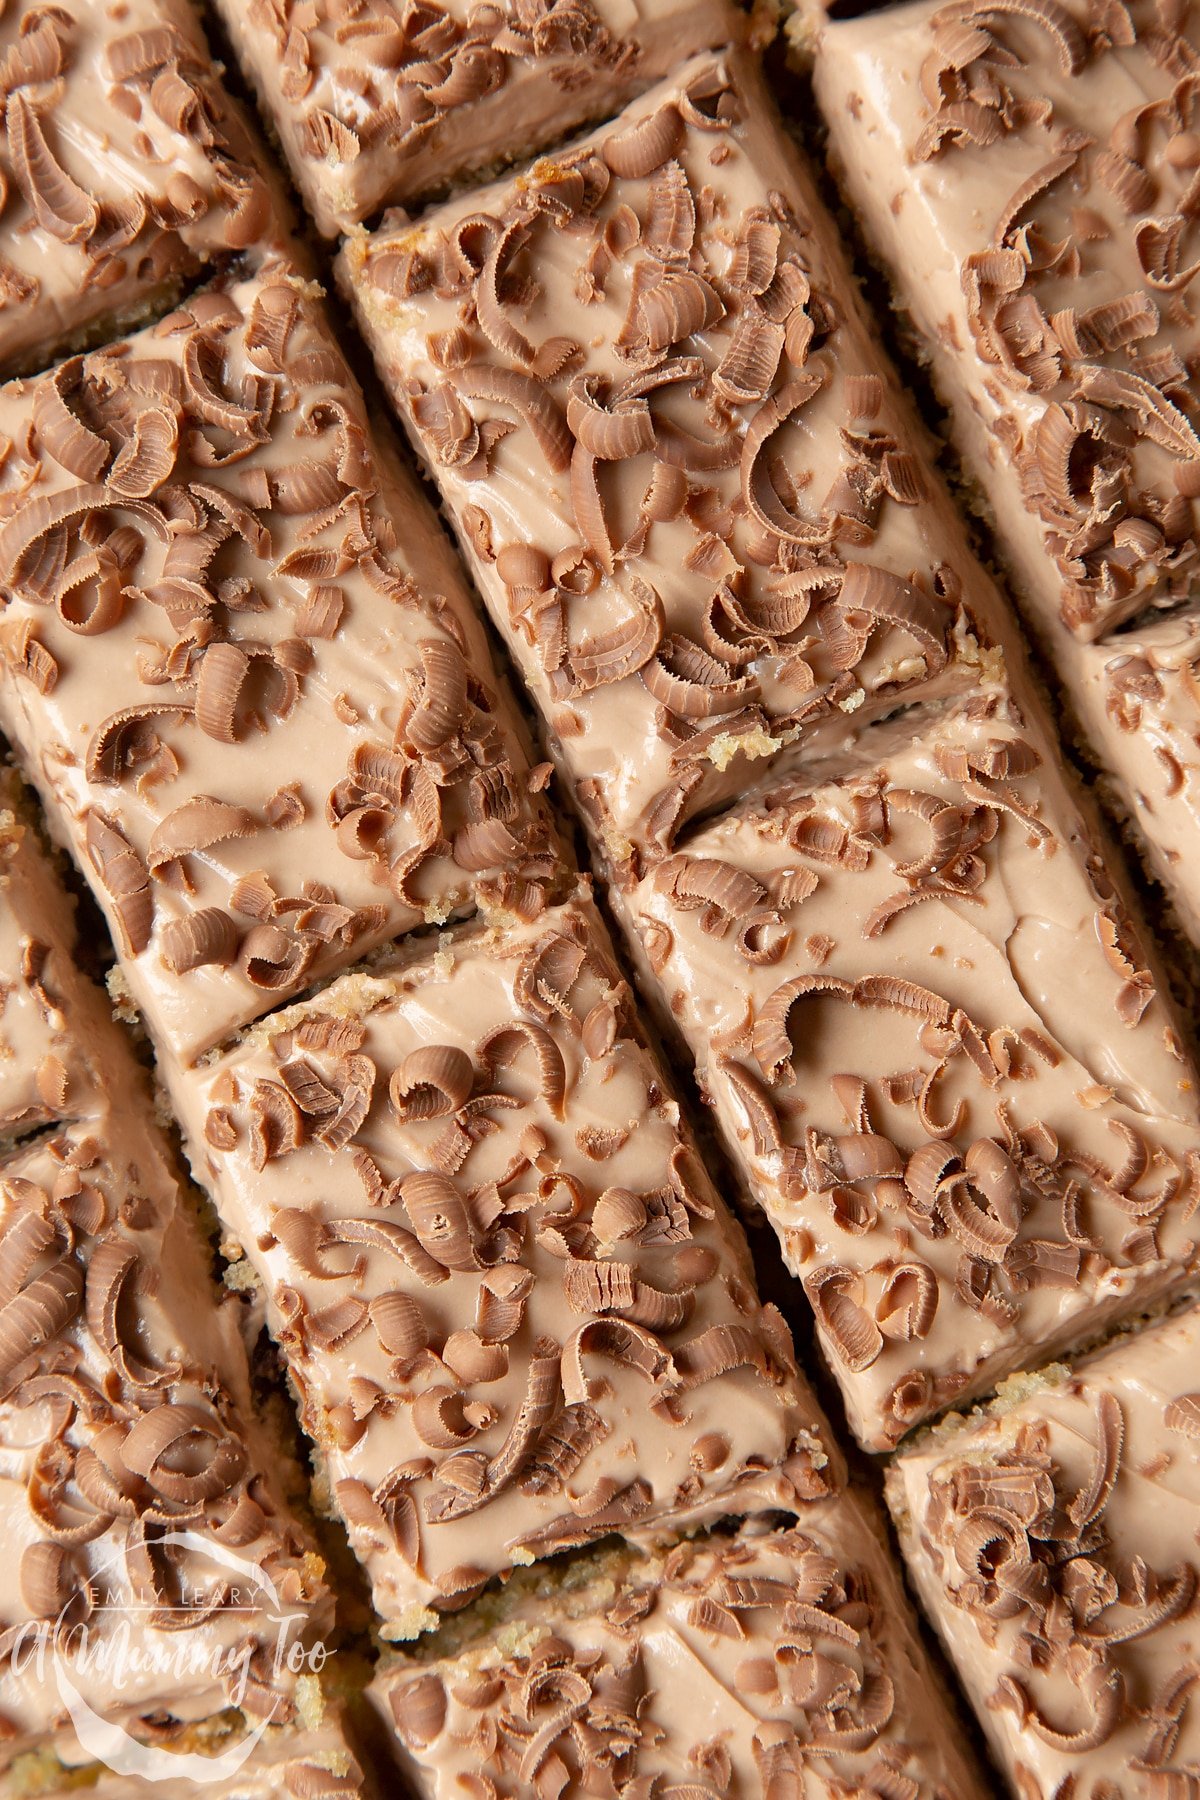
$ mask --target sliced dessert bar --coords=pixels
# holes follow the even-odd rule
[[[99,1078],[96,1060],[105,1026],[110,1023],[109,1009],[102,995],[80,976],[75,962],[76,940],[73,906],[35,837],[26,810],[27,799],[12,771],[0,765],[0,1141],[75,1114],[93,1099]]]
[[[29,1774],[118,1754],[138,1772],[137,1745],[163,1743],[200,1752],[239,1722],[243,1734],[289,1723],[303,1700],[301,1659],[332,1623],[321,1560],[281,1501],[275,1479],[279,1450],[255,1418],[236,1299],[214,1292],[208,1255],[160,1143],[142,1121],[151,1102],[112,1026],[103,1059],[109,1088],[122,1101],[0,1160],[0,1510],[8,1572],[0,1586],[0,1767],[28,1754]]]
[[[1148,866],[1168,893],[1181,923],[1195,942],[1200,943],[1200,652],[1200,612],[1193,605],[1159,617],[1152,615],[1108,638],[1087,643],[1075,640],[1061,644],[1060,661],[1081,726],[1101,765],[1108,795],[1125,823],[1144,840]]]
[[[61,1800],[61,1796],[85,1792],[89,1800],[180,1800],[203,1791],[208,1800],[363,1800],[376,1795],[345,1735],[341,1707],[329,1700],[315,1675],[299,1677],[295,1716],[290,1723],[257,1731],[261,1723],[230,1709],[192,1726],[170,1717],[157,1721],[151,1745],[112,1734],[98,1749],[108,1762],[78,1761],[78,1747],[69,1763],[52,1749],[19,1753],[0,1782],[0,1794],[7,1800]]]
[[[223,90],[187,0],[55,0],[13,0],[0,18],[0,80],[7,126],[0,148],[0,374],[45,365],[63,351],[140,324],[150,309],[167,305],[204,266],[262,246],[283,229],[277,215],[278,184],[265,176],[245,121]]]
[[[470,1791],[503,1797],[552,1792],[563,1800],[617,1793],[709,1800],[708,1796],[905,1796],[907,1800],[980,1800],[986,1790],[943,1696],[874,1519],[848,1494],[784,1527],[751,1521],[732,1537],[703,1537],[651,1558],[609,1550],[536,1582],[518,1575],[482,1619],[452,1623],[425,1662],[385,1661],[370,1692],[378,1711],[395,1732],[400,1765],[421,1800],[453,1800]]]
[[[1033,610],[1089,638],[1144,608],[1187,594],[1196,577],[1200,446],[1194,376],[1200,343],[1192,217],[1200,158],[1196,80],[1200,51],[1194,12],[1145,0],[1119,5],[1057,0],[1052,4],[990,5],[987,0],[923,1],[827,26],[815,60],[817,89],[845,187],[930,357],[970,473],[982,486],[1003,543]]]
[[[827,778],[811,770],[706,826],[619,900],[648,979],[686,1038],[727,1142],[780,1237],[787,1265],[802,1278],[857,1435],[878,1449],[954,1398],[984,1391],[1002,1373],[1086,1338],[1196,1271],[1200,1144],[1195,1077],[1101,861],[1040,733],[1002,687],[972,697],[877,726]]]
[[[664,854],[680,821],[740,791],[764,763],[786,764],[825,736],[848,736],[869,716],[974,678],[998,605],[931,470],[926,442],[865,322],[834,231],[749,58],[698,58],[582,144],[406,226],[348,242],[339,269],[385,380],[443,494],[482,593],[545,719],[552,748],[612,862]]]
[[[759,1304],[744,1237],[713,1189],[655,1059],[641,1038],[599,918],[582,896],[528,927],[446,933],[438,950],[414,942],[373,972],[348,974],[315,997],[256,1025],[232,1052],[175,1077],[172,1096],[190,1138],[193,1168],[259,1276],[330,1494],[372,1579],[376,1607],[392,1637],[413,1636],[512,1566],[601,1535],[822,1495],[834,1479],[817,1411],[795,1372],[788,1330],[776,1310]]]
[[[329,237],[358,225],[384,206],[447,187],[455,178],[534,151],[588,120],[606,115],[693,52],[729,42],[740,33],[741,20],[724,0],[506,0],[484,7],[462,0],[411,5],[402,0],[215,0],[221,17],[319,230]]]
[[[0,391],[0,429],[8,446],[0,480],[0,718],[48,809],[52,829],[72,847],[112,925],[128,985],[160,1043],[184,1058],[203,1050],[298,988],[402,930],[481,904],[501,914],[537,911],[550,841],[507,695],[499,690],[480,627],[433,514],[366,418],[363,403],[312,287],[275,260],[251,279],[207,289],[153,329]]]
[[[888,1496],[918,1593],[943,1640],[1014,1794],[1032,1800],[1067,1794],[1140,1796],[1186,1790],[1200,1762],[1200,1712],[1195,1701],[1200,1517],[1200,1392],[1200,1313],[1193,1310],[1116,1343],[1075,1367],[1012,1380],[985,1413],[948,1423],[889,1468]]]

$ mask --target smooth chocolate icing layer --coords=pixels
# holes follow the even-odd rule
[[[741,34],[742,20],[723,0],[506,0],[484,7],[461,0],[406,5],[394,0],[217,0],[217,7],[319,229],[329,237],[352,228],[385,206],[445,187],[455,178],[525,154],[561,138],[584,121],[611,113],[635,93],[698,50],[727,43]]]
[[[336,1507],[369,1574],[388,1636],[412,1636],[512,1566],[615,1530],[655,1532],[688,1520],[824,1494],[835,1478],[815,1403],[795,1372],[789,1334],[778,1312],[758,1302],[744,1238],[714,1191],[656,1061],[641,1038],[599,918],[583,896],[529,926],[445,933],[438,950],[411,944],[398,962],[343,978],[312,1000],[261,1023],[229,1054],[172,1078],[173,1100],[189,1134],[194,1169],[264,1285],[268,1308]]]
[[[546,721],[550,743],[611,863],[648,861],[667,852],[681,821],[740,792],[767,764],[785,768],[820,742],[850,738],[867,718],[928,693],[973,684],[1000,627],[998,599],[970,553],[941,486],[928,475],[928,447],[866,325],[831,223],[778,122],[755,64],[736,56],[697,59],[581,144],[404,226],[347,242],[340,272],[391,393],[445,499],[481,591]]]
[[[1108,1794],[1141,1800],[1187,1787],[1200,1760],[1200,1717],[1195,1704],[1197,1633],[1195,1599],[1200,1581],[1200,1464],[1195,1451],[1200,1424],[1200,1314],[1193,1310],[1127,1338],[1071,1369],[1013,1380],[991,1408],[895,1460],[889,1471],[888,1494],[912,1575],[1014,1792],[1040,1800],[1069,1791],[1089,1800]]]
[[[1194,502],[1200,488],[1195,381],[1198,336],[1193,218],[1200,147],[1196,114],[1200,45],[1195,7],[1048,1],[996,8],[983,0],[925,1],[827,26],[815,60],[817,89],[846,188],[928,350],[970,471],[980,482],[1033,610],[1089,638],[1145,608],[1185,596],[1195,579],[1198,546]]]
[[[759,1800],[815,1800],[841,1793],[915,1800],[978,1800],[985,1790],[946,1708],[873,1519],[850,1494],[806,1510],[789,1529],[749,1523],[735,1537],[688,1541],[659,1559],[598,1558],[589,1584],[582,1578],[500,1607],[487,1635],[426,1665],[383,1664],[370,1696],[398,1737],[403,1769],[422,1800],[455,1800],[480,1780],[497,1800],[553,1792],[567,1800],[603,1793]]]
[[[726,1141],[779,1235],[786,1263],[803,1281],[856,1432],[873,1449],[892,1445],[913,1423],[1031,1358],[1080,1341],[1195,1272],[1200,1140],[1194,1070],[1180,1048],[1171,1014],[1038,727],[1000,687],[875,729],[844,766],[778,787],[692,835],[684,849],[616,899],[648,978],[684,1034]]]
[[[460,575],[430,510],[367,417],[313,286],[276,260],[251,280],[204,291],[152,330],[0,392],[0,429],[9,447],[0,475],[0,719],[108,915],[129,987],[159,1042],[186,1059],[308,983],[401,931],[482,905],[496,918],[536,915],[556,863],[548,816],[535,795],[512,704],[497,682]]]
[[[0,89],[5,129],[0,135],[0,374],[45,363],[101,327],[111,336],[163,301],[207,264],[264,246],[279,234],[280,184],[265,172],[246,122],[220,85],[191,7],[179,0],[62,0],[11,0],[0,19]]]
[[[286,1725],[298,1706],[297,1675],[275,1662],[276,1650],[327,1632],[333,1614],[320,1560],[280,1499],[271,1470],[279,1458],[254,1416],[236,1299],[215,1300],[206,1254],[160,1143],[140,1120],[150,1105],[129,1056],[111,1029],[103,1050],[106,1079],[120,1102],[0,1160],[0,1517],[8,1570],[0,1587],[0,1651],[5,1663],[0,1699],[0,1761],[31,1751],[55,1755],[65,1766],[93,1760],[77,1741],[52,1651],[60,1642],[65,1668],[87,1707],[138,1739],[185,1737],[233,1702],[251,1725],[264,1715]],[[251,1565],[274,1585],[274,1598],[243,1570]]]
[[[25,798],[12,771],[0,767],[0,1141],[72,1115],[93,1100],[99,1077],[94,1058],[110,1016],[103,997],[81,977],[75,965],[76,937],[72,905],[23,817]]]

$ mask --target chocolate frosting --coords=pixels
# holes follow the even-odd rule
[[[930,453],[864,320],[832,224],[776,120],[761,77],[749,57],[698,58],[578,146],[402,226],[347,242],[340,272],[387,385],[448,507],[484,598],[545,719],[552,748],[611,863],[642,863],[667,853],[682,821],[738,793],[768,765],[787,767],[822,741],[847,739],[869,718],[925,694],[970,685],[1000,627],[996,596],[972,557],[941,487],[925,473]]]
[[[1105,790],[1126,824],[1141,838],[1150,869],[1163,885],[1186,932],[1200,943],[1200,894],[1194,874],[1200,859],[1200,614],[1193,606],[1162,616],[1153,615],[1107,639],[1061,644],[1060,663],[1082,725],[1104,772]]]
[[[1032,608],[1089,638],[1144,608],[1184,596],[1194,581],[1198,543],[1193,500],[1200,491],[1200,439],[1196,431],[1195,191],[1200,154],[1196,107],[1200,54],[1195,7],[1051,0],[995,7],[984,0],[922,1],[872,17],[830,24],[817,54],[817,86],[847,186],[929,350],[973,474],[984,484],[1002,536],[1018,557]],[[1016,547],[1028,513],[1044,567]]]
[[[320,1716],[312,1715],[287,1727],[269,1729],[234,1776],[227,1780],[204,1775],[202,1791],[213,1800],[362,1800],[377,1793],[348,1743],[338,1709],[323,1704]],[[89,1769],[86,1790],[90,1800],[131,1800],[131,1794],[154,1796],[154,1800],[194,1800],[198,1783],[189,1779],[156,1779],[152,1786],[140,1782],[132,1790],[127,1778],[103,1769]],[[229,1747],[220,1720],[210,1740],[214,1755]]]
[[[0,477],[0,718],[46,803],[54,830],[71,846],[110,921],[128,985],[160,1044],[187,1058],[314,979],[402,931],[480,905],[498,918],[537,915],[557,863],[546,811],[535,794],[511,700],[498,684],[455,563],[425,502],[374,429],[312,286],[274,259],[251,279],[199,292],[186,307],[136,337],[0,391],[0,428],[9,446]]]
[[[134,322],[205,267],[268,243],[279,231],[280,184],[265,171],[246,122],[220,85],[192,10],[183,0],[66,0],[10,0],[0,20],[0,95],[5,127],[0,139],[0,374],[47,363],[62,350]]]
[[[161,1145],[138,1118],[148,1108],[137,1070],[111,1027],[103,1067],[122,1110],[105,1107],[0,1160],[0,1516],[8,1570],[0,1591],[0,1748],[5,1761],[26,1750],[53,1751],[66,1766],[82,1758],[59,1686],[30,1649],[39,1626],[63,1639],[72,1681],[90,1708],[138,1738],[199,1728],[237,1695],[240,1656],[249,1669],[241,1704],[248,1723],[266,1715],[284,1726],[297,1712],[296,1676],[274,1662],[276,1647],[327,1633],[333,1613],[320,1559],[282,1502],[271,1471],[279,1456],[255,1420],[236,1300],[216,1305],[205,1251]],[[260,1569],[276,1590],[273,1607],[262,1588],[236,1585],[219,1558],[225,1548]],[[86,1631],[93,1654],[84,1662],[70,1648]],[[178,1674],[180,1633],[187,1633],[186,1675]]]
[[[1196,1596],[1200,1582],[1200,1467],[1195,1450],[1200,1427],[1200,1313],[1193,1309],[1117,1343],[1081,1364],[1011,1381],[989,1409],[894,1461],[887,1492],[913,1578],[990,1740],[998,1765],[1016,1791],[1033,1797],[1073,1792],[1089,1800],[1108,1794],[1143,1800],[1187,1786],[1200,1759],[1200,1719],[1193,1698],[1196,1676]]]
[[[419,7],[383,0],[217,0],[217,7],[319,230],[330,237],[351,229],[389,204],[446,187],[453,180],[560,140],[583,121],[604,116],[695,51],[733,41],[742,31],[741,18],[722,0],[503,0],[483,8],[463,0],[421,0]]]
[[[1002,688],[879,728],[847,765],[783,785],[690,836],[686,846],[618,899],[651,986],[683,1032],[724,1135],[804,1285],[857,1434],[879,1449],[952,1399],[986,1391],[1004,1371],[1087,1337],[1195,1272],[1200,1143],[1194,1074],[1134,933],[1036,722]]]
[[[0,768],[0,1140],[76,1114],[92,1099],[99,1078],[94,1059],[109,1021],[105,1000],[79,974],[75,961],[77,943],[72,905],[34,835],[27,813],[27,798],[11,771]]]
[[[504,1800],[553,1793],[567,1800],[603,1793],[711,1800],[736,1793],[740,1800],[816,1800],[838,1793],[910,1800],[979,1800],[985,1791],[943,1702],[873,1518],[854,1496],[804,1510],[788,1528],[749,1523],[735,1536],[686,1542],[650,1561],[613,1555],[577,1567],[534,1598],[504,1596],[488,1634],[418,1666],[384,1663],[369,1695],[398,1738],[402,1767],[422,1800],[455,1800],[466,1791]]]
[[[495,933],[465,928],[334,985],[256,1027],[229,1054],[173,1076],[173,1100],[189,1134],[193,1164],[260,1280],[332,1504],[345,1520],[390,1637],[412,1636],[512,1566],[614,1531],[662,1531],[684,1520],[825,1493],[836,1479],[814,1401],[796,1374],[784,1320],[757,1299],[745,1240],[713,1189],[661,1070],[642,1039],[598,916],[582,895],[533,924]]]

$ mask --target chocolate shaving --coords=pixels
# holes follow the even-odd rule
[[[165,866],[209,849],[216,844],[253,835],[258,823],[246,808],[201,795],[168,812],[152,832],[147,852],[147,863],[152,874],[161,876]]]
[[[470,1094],[475,1079],[471,1059],[459,1048],[453,1046],[429,1045],[410,1052],[392,1075],[389,1085],[389,1094],[394,1111],[402,1123],[445,1117],[458,1111]]]
[[[454,1456],[442,1464],[437,1481],[426,1504],[426,1515],[432,1525],[475,1514],[521,1475],[532,1453],[539,1434],[556,1412],[560,1396],[559,1347],[551,1338],[539,1337],[532,1346],[525,1396],[507,1436],[496,1455],[479,1466],[479,1487],[472,1493],[454,1482]]]
[[[85,1308],[89,1330],[123,1380],[135,1388],[156,1388],[179,1378],[180,1368],[174,1361],[156,1369],[133,1350],[127,1340],[137,1338],[129,1315],[135,1311],[135,1300],[147,1277],[136,1250],[120,1237],[109,1237],[96,1244],[87,1267]]]
[[[667,101],[651,114],[617,133],[610,134],[601,142],[601,154],[611,171],[621,179],[642,179],[653,174],[672,158],[683,142],[684,126],[677,105]]]
[[[43,1273],[35,1277],[0,1307],[0,1391],[7,1395],[25,1365],[65,1330],[79,1311],[83,1296],[83,1275],[77,1262],[72,1257],[62,1257]]]
[[[421,754],[430,754],[439,750],[462,730],[466,722],[467,700],[467,667],[460,651],[450,640],[425,640],[418,646],[424,676],[419,702],[407,721],[406,736]]]
[[[1168,1429],[1190,1438],[1200,1439],[1200,1394],[1185,1394],[1169,1402],[1164,1411],[1164,1423]]]
[[[498,1027],[479,1044],[476,1055],[485,1081],[492,1085],[500,1068],[510,1068],[528,1052],[532,1055],[538,1078],[538,1092],[555,1118],[563,1119],[567,1089],[567,1074],[561,1051],[548,1030],[530,1021],[516,1020],[511,1025]]]
[[[456,388],[465,397],[510,406],[525,423],[553,473],[561,473],[569,466],[571,457],[570,431],[560,408],[542,380],[518,370],[470,366],[457,377]]]
[[[61,167],[47,143],[37,112],[27,94],[19,89],[9,95],[7,105],[8,148],[15,178],[40,227],[67,244],[85,241],[96,233],[99,221],[98,205]]]
[[[863,1306],[863,1279],[855,1269],[839,1265],[830,1265],[804,1275],[804,1286],[822,1331],[839,1363],[853,1373],[862,1373],[877,1360],[884,1346],[884,1337],[878,1325]]]
[[[230,964],[236,956],[241,933],[228,913],[218,907],[203,908],[183,918],[169,921],[162,929],[160,951],[165,966],[175,974],[184,974],[203,966]]]
[[[180,722],[193,716],[189,705],[168,703],[133,706],[109,716],[93,733],[86,752],[85,773],[90,782],[103,785],[116,785],[127,771],[151,760],[158,750],[160,740],[152,724],[161,719],[174,719]]]
[[[638,609],[630,618],[600,635],[584,641],[568,653],[573,692],[583,693],[622,680],[641,669],[656,652],[663,638],[664,614],[658,594],[638,577],[630,575],[626,581],[627,593]]]
[[[97,877],[110,899],[117,924],[123,953],[130,956],[137,955],[149,945],[153,925],[154,902],[147,868],[118,827],[92,807],[85,816],[85,843],[88,856]]]
[[[341,1219],[330,1223],[331,1240],[352,1244],[361,1244],[368,1248],[380,1250],[404,1263],[427,1286],[439,1285],[449,1278],[449,1270],[423,1246],[418,1237],[392,1221],[380,1219]]]
[[[104,438],[89,428],[70,406],[68,397],[79,388],[82,376],[83,358],[74,356],[61,364],[37,384],[34,395],[33,420],[38,442],[58,464],[82,482],[97,483],[104,475],[112,455],[111,447]]]
[[[847,616],[862,614],[871,622],[882,621],[908,633],[920,646],[931,671],[943,667],[948,658],[945,642],[945,614],[937,603],[910,582],[880,567],[851,561],[846,567],[839,595],[841,608]]]
[[[437,1263],[446,1270],[467,1271],[480,1267],[474,1227],[466,1204],[452,1180],[447,1176],[431,1170],[410,1174],[401,1181],[399,1192],[420,1247]]]
[[[794,377],[758,409],[748,424],[742,443],[740,458],[743,503],[763,528],[786,542],[815,545],[825,536],[822,524],[806,522],[790,512],[780,499],[771,477],[767,460],[768,447],[775,434],[809,403],[824,384],[824,374],[814,372]]]

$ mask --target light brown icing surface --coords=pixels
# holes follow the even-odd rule
[[[1036,1800],[1072,1793],[1080,1800],[1147,1800],[1188,1787],[1200,1762],[1200,1715],[1194,1698],[1200,1637],[1195,1603],[1200,1577],[1200,1465],[1195,1450],[1200,1418],[1200,1314],[1194,1309],[1115,1344],[1079,1366],[1020,1384],[958,1432],[896,1459],[889,1472],[888,1493],[912,1575],[1015,1793]]]
[[[474,1790],[505,1800],[551,1792],[570,1800],[605,1792],[738,1800],[831,1800],[834,1795],[905,1796],[910,1800],[977,1800],[985,1791],[943,1702],[875,1523],[850,1494],[808,1510],[787,1530],[749,1524],[734,1537],[683,1543],[659,1561],[599,1564],[590,1588],[547,1594],[504,1609],[485,1639],[422,1669],[384,1664],[370,1696],[399,1739],[403,1767],[423,1800],[451,1800]]]
[[[1200,1143],[1194,1076],[1132,930],[1040,735],[1001,689],[884,727],[826,782],[797,779],[704,828],[618,902],[648,976],[684,1034],[723,1133],[810,1298],[856,1434],[877,1449],[955,1397],[984,1391],[1001,1372],[1088,1335],[1195,1268]]]
[[[107,1007],[94,989],[80,978],[74,963],[76,939],[72,906],[18,807],[23,805],[19,785],[11,771],[0,768],[0,1139],[79,1112],[94,1096],[97,1073],[92,1059],[97,1039],[107,1018]]]
[[[340,270],[384,378],[446,500],[484,598],[548,724],[552,747],[613,862],[662,855],[680,821],[739,792],[769,763],[784,767],[823,738],[848,738],[868,718],[918,694],[974,680],[980,643],[997,631],[996,603],[941,489],[925,473],[926,444],[864,322],[832,227],[780,127],[754,64],[738,56],[698,59],[574,149],[425,216],[418,225],[348,242]]]
[[[7,131],[0,138],[0,373],[47,362],[66,344],[103,322],[125,323],[211,262],[263,245],[278,229],[273,194],[242,116],[223,92],[191,8],[179,0],[54,0],[11,0],[0,20],[0,85]]]
[[[1119,808],[1141,834],[1147,848],[1149,866],[1166,889],[1186,930],[1200,942],[1200,901],[1195,874],[1200,855],[1200,616],[1192,607],[1161,618],[1151,617],[1104,641],[1063,644],[1060,660],[1074,703]]]
[[[481,904],[501,915],[536,913],[554,860],[546,814],[535,796],[509,696],[498,689],[484,640],[450,551],[421,495],[365,420],[363,403],[312,288],[274,261],[250,281],[203,291],[184,309],[137,337],[0,392],[0,429],[8,446],[0,473],[0,719],[106,911],[131,989],[159,1041],[186,1059],[326,971],[405,929]]]
[[[281,1502],[270,1470],[278,1455],[254,1419],[237,1301],[213,1293],[208,1259],[160,1144],[136,1117],[149,1108],[136,1071],[114,1033],[105,1047],[105,1071],[128,1112],[101,1112],[0,1160],[0,1519],[8,1571],[0,1588],[0,1761],[35,1748],[69,1765],[93,1760],[71,1722],[54,1650],[89,1709],[138,1738],[171,1740],[236,1702],[251,1724],[265,1715],[284,1725],[294,1713],[296,1676],[274,1656],[327,1630],[333,1612],[320,1561]],[[249,1567],[275,1584],[272,1597]]]
[[[651,1529],[698,1508],[736,1510],[738,1484],[783,1465],[782,1495],[825,1493],[832,1478],[814,1401],[796,1375],[783,1318],[758,1302],[743,1236],[715,1194],[656,1062],[644,1045],[597,914],[579,898],[530,927],[445,934],[436,954],[412,945],[394,971],[354,975],[253,1029],[241,1047],[172,1081],[195,1169],[260,1277],[308,1429],[391,1636],[412,1636],[501,1570],[612,1530]]]
[[[739,36],[741,24],[724,0],[503,0],[483,8],[463,0],[411,5],[385,0],[216,0],[243,67],[249,72],[318,228],[329,237],[350,229],[384,207],[445,186],[453,179],[559,140],[582,122],[611,113],[634,93],[695,52]]]
[[[1200,454],[1193,389],[1197,354],[1195,197],[1200,141],[1196,128],[1197,14],[1194,5],[1058,3],[990,7],[985,0],[923,1],[827,26],[815,62],[817,89],[847,190],[926,344],[972,473],[982,480],[1006,545],[1024,537],[1023,513],[1034,516],[1043,562],[1017,551],[1032,606],[1089,638],[1141,609],[1185,595],[1195,578]]]

